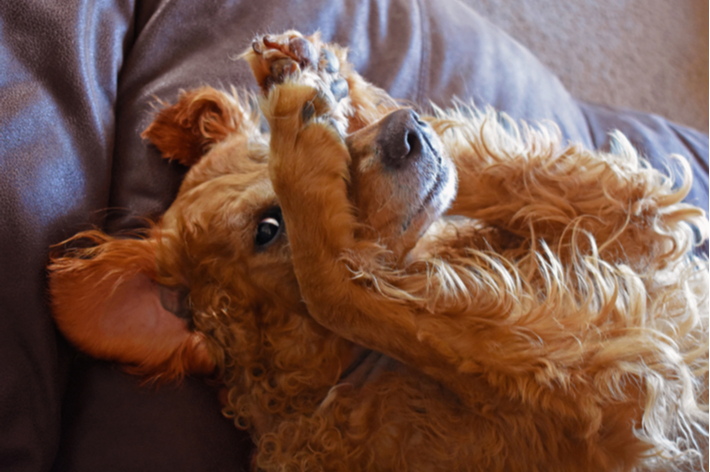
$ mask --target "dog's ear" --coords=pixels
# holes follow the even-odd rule
[[[179,379],[186,374],[204,374],[214,371],[214,363],[210,358],[201,334],[191,332],[185,321],[172,312],[179,310],[179,299],[174,292],[158,284],[156,280],[155,239],[116,239],[98,231],[88,231],[75,236],[67,244],[90,243],[91,247],[68,249],[61,256],[53,257],[49,267],[49,285],[53,315],[60,330],[78,349],[94,357],[123,363],[129,372],[159,380]]]
[[[207,86],[194,90],[181,92],[177,103],[173,105],[166,105],[158,112],[154,120],[142,134],[143,139],[147,139],[157,147],[165,158],[178,161],[187,166],[192,166],[215,144],[221,142],[231,134],[238,132],[251,135],[258,131],[258,122],[244,98],[240,100],[235,90],[231,94]]]

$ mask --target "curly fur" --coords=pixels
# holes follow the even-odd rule
[[[297,32],[259,41],[246,55],[264,92],[260,106],[271,127],[271,136],[259,134],[256,114],[238,97],[207,88],[182,95],[177,104],[164,109],[145,134],[166,156],[193,165],[174,204],[143,240],[119,240],[94,232],[86,234],[99,246],[55,257],[49,273],[55,316],[62,331],[82,349],[95,356],[132,364],[139,373],[156,376],[189,373],[215,366],[227,389],[224,413],[252,433],[257,447],[254,467],[265,470],[456,470],[505,471],[695,470],[707,467],[708,385],[708,262],[692,253],[696,243],[707,238],[708,222],[702,210],[682,202],[692,183],[689,167],[681,157],[675,157],[685,174],[678,183],[648,165],[621,134],[615,134],[611,153],[595,152],[563,143],[555,127],[518,125],[503,115],[459,103],[455,108],[425,117],[459,176],[458,194],[445,215],[433,213],[413,230],[389,223],[408,211],[413,193],[399,188],[373,155],[373,138],[397,104],[352,71],[343,49],[307,37],[317,52],[327,48],[337,57],[350,94],[339,103],[325,89],[337,78],[298,58],[304,46]],[[147,298],[158,287],[189,292],[190,326],[171,324],[173,339],[190,340],[199,354],[193,359],[168,346],[152,357],[143,353],[152,344],[140,335],[136,345],[115,343],[112,328],[119,321],[141,328],[128,311],[104,306],[103,300],[138,276],[148,276],[154,286],[136,285]],[[390,366],[361,385],[340,379],[360,345],[391,357]],[[254,247],[255,226],[267,209],[281,206],[287,234],[265,250]],[[156,302],[142,313],[160,327],[170,315]],[[135,247],[134,255],[102,260],[120,246]],[[275,78],[272,63],[285,60],[291,76]]]

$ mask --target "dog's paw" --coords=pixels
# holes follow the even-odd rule
[[[316,107],[321,110],[328,109],[334,119],[344,124],[350,112],[349,88],[347,80],[341,75],[341,61],[335,51],[321,42],[318,33],[307,38],[294,30],[278,35],[266,35],[259,37],[253,41],[251,49],[245,53],[245,57],[250,64],[256,79],[265,96],[272,88],[285,82],[296,83],[310,86],[316,89],[321,101],[329,105],[325,107]]]
[[[318,33],[307,38],[295,31],[289,31],[279,35],[265,35],[257,38],[252,42],[251,53],[247,57],[254,70],[257,81],[264,92],[268,91],[273,85],[282,83],[288,76],[294,78],[302,74],[321,81],[339,102],[348,95],[348,83],[340,74],[341,65],[340,60],[334,52],[321,42]]]
[[[270,141],[269,170],[272,183],[277,193],[287,191],[299,194],[307,190],[303,187],[322,188],[312,182],[328,181],[334,177],[347,175],[350,157],[344,142],[345,128],[343,122],[335,119],[331,101],[318,89],[298,81],[285,81],[284,83],[274,86],[260,103],[263,114],[269,124],[271,137]]]
[[[337,140],[342,141],[346,133],[346,121],[338,119],[331,96],[324,94],[321,90],[306,83],[287,81],[282,84],[273,87],[261,103],[262,111],[269,122],[273,136],[277,136],[288,141],[287,135],[297,136],[305,129],[315,125],[321,128],[329,129],[337,136]]]

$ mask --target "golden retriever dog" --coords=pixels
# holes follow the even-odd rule
[[[260,115],[246,98],[207,87],[182,93],[176,104],[164,107],[144,134],[166,157],[191,167],[171,208],[139,238],[117,238],[92,230],[72,238],[49,265],[53,313],[61,330],[82,352],[123,363],[134,373],[165,381],[189,374],[215,373],[225,386],[224,413],[252,434],[256,447],[253,467],[258,470],[507,471],[566,471],[696,470],[707,466],[708,388],[708,266],[705,258],[693,256],[693,246],[708,233],[704,212],[682,201],[692,183],[687,162],[681,183],[648,166],[622,135],[616,135],[610,154],[563,144],[557,130],[513,123],[504,116],[462,105],[426,117],[402,106],[360,77],[348,63],[345,49],[293,32],[258,38],[245,55],[261,88],[259,106],[270,127],[270,135],[260,132]]]

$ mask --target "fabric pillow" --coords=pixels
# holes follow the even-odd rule
[[[160,215],[174,197],[185,169],[165,161],[138,136],[151,120],[155,98],[174,102],[179,90],[203,85],[253,87],[247,66],[236,58],[256,34],[293,28],[309,33],[319,29],[325,39],[350,46],[350,59],[364,76],[398,98],[446,106],[454,96],[483,106],[490,104],[518,119],[554,121],[566,138],[590,146],[607,146],[607,133],[618,126],[659,166],[668,152],[678,152],[694,159],[694,170],[701,179],[691,197],[707,208],[707,137],[655,117],[577,103],[562,86],[528,51],[457,0],[260,0],[216,0],[208,2],[77,0],[57,6],[38,0],[0,3],[0,222],[0,352],[0,469],[12,471],[50,470],[237,470],[249,468],[248,438],[221,417],[214,390],[199,379],[188,379],[179,386],[149,387],[122,373],[116,366],[78,356],[55,332],[47,306],[44,268],[50,246],[93,224],[115,232],[143,224],[140,217]]]

